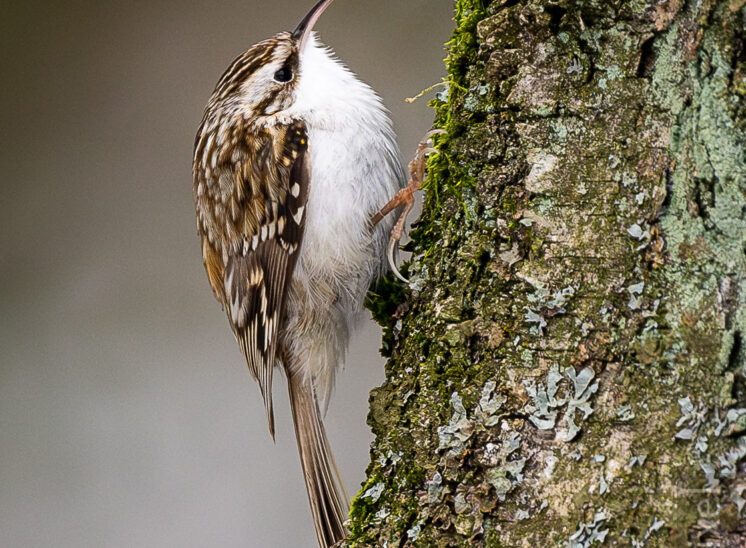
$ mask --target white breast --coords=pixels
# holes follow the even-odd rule
[[[295,104],[285,114],[305,121],[308,129],[311,166],[311,181],[304,238],[287,308],[288,338],[293,338],[295,349],[305,355],[306,370],[314,379],[323,404],[333,385],[334,370],[343,359],[351,329],[362,306],[367,289],[374,276],[385,270],[385,247],[393,220],[387,218],[374,232],[370,230],[369,218],[384,206],[404,184],[405,179],[391,122],[380,99],[370,87],[360,81],[313,36],[301,56],[301,69]]]

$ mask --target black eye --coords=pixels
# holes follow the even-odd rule
[[[293,73],[291,69],[287,68],[283,68],[279,70],[274,74],[274,80],[281,83],[286,83],[293,79]]]

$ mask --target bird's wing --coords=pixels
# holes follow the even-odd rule
[[[230,322],[251,372],[259,383],[266,408],[270,432],[274,437],[274,423],[272,403],[272,375],[277,352],[279,326],[283,318],[285,298],[302,242],[310,176],[305,125],[299,122],[286,126],[273,128],[259,135],[253,135],[244,145],[221,159],[219,152],[213,170],[207,169],[206,181],[211,181],[214,194],[222,198],[210,198],[209,183],[201,194],[195,177],[195,190],[204,261],[210,282],[218,299],[226,308]],[[211,158],[209,151],[201,157]]]

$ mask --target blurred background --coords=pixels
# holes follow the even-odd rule
[[[275,384],[279,439],[272,445],[256,384],[250,377],[225,318],[213,298],[202,267],[192,203],[191,163],[193,138],[212,88],[227,65],[254,42],[294,27],[315,0],[130,1],[32,1],[5,3],[1,20],[0,155],[2,182],[0,209],[0,547],[315,547],[315,540],[298,462],[283,379]],[[403,100],[440,81],[451,24],[452,0],[337,0],[316,26],[322,37],[357,74],[381,94],[391,111],[406,162],[434,117],[424,98],[411,106]],[[349,493],[354,495],[364,477],[371,435],[366,422],[368,391],[383,381],[379,328],[368,319],[353,344],[326,422]]]

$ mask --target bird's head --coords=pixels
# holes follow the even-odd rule
[[[333,0],[320,0],[308,13],[292,32],[284,32],[257,44],[235,60],[222,76],[216,87],[211,103],[228,110],[240,110],[243,114],[256,117],[271,116],[287,109],[293,105],[301,76],[301,60],[316,22]]]

